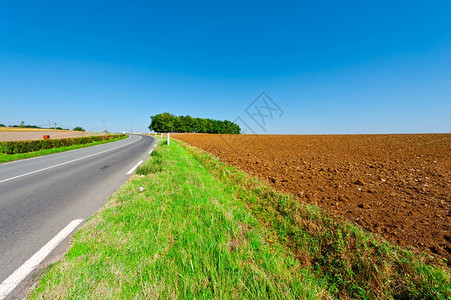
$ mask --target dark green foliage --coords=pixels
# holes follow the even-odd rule
[[[82,127],[78,126],[74,128],[73,131],[83,131],[84,132],[85,131]]]
[[[9,154],[15,154],[32,152],[46,149],[50,149],[69,146],[84,144],[100,141],[108,140],[116,138],[123,136],[124,135],[105,135],[101,136],[95,136],[74,138],[60,139],[39,140],[33,141],[16,141],[0,142],[0,153]]]
[[[223,121],[203,118],[194,118],[188,115],[186,116],[177,116],[167,113],[163,113],[151,117],[151,123],[148,129],[158,132],[189,132],[206,133],[229,134],[240,134],[241,128],[236,124],[227,120]]]
[[[35,125],[26,125],[21,123],[21,125],[12,125],[11,127],[11,125],[7,127],[20,128],[36,128],[38,129],[43,128]]]
[[[0,124],[0,127],[7,127],[3,124]]]
[[[156,132],[175,132],[174,129],[174,122],[176,118],[175,116],[168,113],[163,113],[151,117],[151,122],[150,127],[149,125],[150,130],[154,130]]]

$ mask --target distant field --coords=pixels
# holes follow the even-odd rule
[[[11,141],[34,140],[38,140],[43,139],[43,135],[50,135],[50,139],[63,138],[68,138],[90,136],[97,135],[101,135],[104,133],[84,132],[77,131],[59,130],[53,130],[45,129],[27,128],[5,127],[0,127],[0,142],[5,141]]]
[[[49,129],[41,128],[30,128],[12,127],[0,127],[0,132],[21,132],[28,131],[32,132],[37,131],[49,131]],[[68,131],[66,130],[56,130],[59,131]]]
[[[410,245],[422,249],[427,249],[451,261],[451,134],[372,135],[325,135],[321,136],[255,135],[174,134],[170,136],[212,153],[223,161],[261,178],[279,190],[297,195],[300,201],[318,205],[368,229],[402,246]]]

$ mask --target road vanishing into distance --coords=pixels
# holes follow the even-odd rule
[[[131,135],[128,139],[76,150],[29,159],[0,164],[0,298],[11,298],[25,289],[29,283],[31,276],[26,273],[36,260],[45,255],[44,263],[52,261],[61,256],[67,248],[68,235],[84,221],[103,206],[110,195],[120,188],[131,175],[139,163],[145,160],[156,144],[156,139],[148,136]],[[50,255],[42,254],[50,248]]]

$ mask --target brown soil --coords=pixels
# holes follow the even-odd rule
[[[90,132],[68,131],[56,131],[58,132],[52,131],[14,131],[12,132],[0,131],[0,142],[5,141],[13,141],[36,140],[42,140],[44,135],[50,135],[50,139],[63,138],[72,138],[77,137],[92,136],[97,134],[96,133]]]
[[[210,152],[225,162],[262,178],[279,190],[297,195],[303,201],[316,204],[328,210],[343,216],[369,230],[382,235],[389,240],[403,246],[411,245],[420,249],[427,249],[451,261],[451,134],[379,135],[335,135],[313,136],[263,135],[238,135],[174,134],[173,137]]]

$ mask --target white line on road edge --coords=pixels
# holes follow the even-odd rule
[[[21,266],[12,274],[0,284],[0,300],[5,299],[8,294],[23,280],[46,258],[48,254],[52,251],[84,220],[82,219],[76,219],[71,222],[53,238]]]
[[[128,175],[132,174],[137,168],[137,167],[143,163],[142,159],[141,161],[140,161],[131,169],[126,173]]]
[[[149,152],[149,156],[151,154],[154,149],[155,151],[155,149],[157,145],[156,143],[152,145],[152,148]]]
[[[123,147],[136,142],[140,140],[141,136],[136,140],[131,142],[114,148],[109,149],[96,153],[83,157],[79,158],[69,161],[52,166],[38,170],[24,174],[13,177],[6,179],[0,181],[0,183],[2,183],[15,179],[29,175],[43,171],[74,162],[80,160],[87,158],[104,153],[110,151]]]

